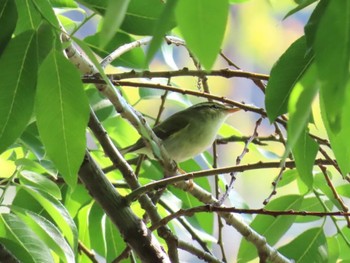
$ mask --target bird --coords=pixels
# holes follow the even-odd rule
[[[178,163],[185,161],[194,157],[203,152],[212,145],[221,126],[229,115],[240,110],[240,108],[232,107],[216,102],[201,102],[181,111],[175,113],[157,125],[152,129],[156,136],[160,139],[170,158]],[[127,153],[134,152],[141,154],[145,154],[151,159],[155,159],[151,149],[145,146],[143,139],[141,137],[136,143],[121,150],[123,156]]]

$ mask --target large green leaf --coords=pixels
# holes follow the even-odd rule
[[[331,126],[334,124],[329,122],[329,117],[327,113],[328,107],[325,105],[329,103],[329,99],[333,99],[335,98],[329,98],[323,93],[325,89],[321,89],[320,96],[321,115],[326,128],[329,139],[335,156],[339,166],[341,170],[344,175],[350,172],[350,164],[349,160],[350,152],[350,146],[348,137],[350,133],[350,80],[344,93],[343,105],[338,105],[342,110],[342,116],[340,125],[342,129],[338,130],[334,130]]]
[[[47,22],[57,29],[59,29],[59,24],[57,18],[51,5],[48,0],[31,0],[33,1],[35,6],[42,16],[44,18],[48,21]]]
[[[315,82],[316,75],[316,71],[315,66],[310,66],[307,70],[302,77],[294,87],[291,92],[288,103],[288,108],[289,118],[287,130],[288,130],[288,147],[293,148],[295,144],[300,136],[307,128],[308,123],[311,117],[311,113],[312,103],[317,94],[318,90],[318,86]]]
[[[13,214],[0,214],[0,236],[4,238],[9,239],[16,243],[22,250],[11,251],[11,247],[7,248],[22,262],[34,263],[47,262],[47,263],[54,262],[49,250],[46,244],[40,239],[36,235],[19,217]]]
[[[314,44],[316,63],[318,67],[319,77],[322,81],[322,92],[321,94],[324,98],[324,110],[323,114],[329,124],[328,128],[334,133],[339,132],[342,127],[342,117],[346,118],[349,116],[343,116],[343,106],[345,102],[345,95],[349,76],[350,48],[350,1],[330,1],[321,19],[318,27]]]
[[[309,135],[307,129],[301,135],[294,146],[293,150],[292,150],[298,172],[301,179],[311,191],[313,184],[313,172],[312,174],[315,159],[318,151],[318,145]]]
[[[149,63],[159,49],[166,33],[171,27],[173,23],[174,15],[174,10],[178,0],[168,0],[164,9],[155,27],[152,40],[147,51],[147,63]]]
[[[100,38],[100,46],[103,47],[109,42],[118,30],[124,19],[130,0],[109,0],[107,9],[103,18],[101,33],[103,36],[103,38]]]
[[[22,189],[24,190],[40,204],[51,217],[63,234],[68,241],[73,251],[77,251],[78,237],[77,229],[74,222],[69,213],[63,205],[56,199],[52,196],[44,192],[39,191],[31,187],[23,186]]]
[[[288,143],[287,154],[291,148],[295,159],[297,168],[299,175],[308,188],[312,189],[313,178],[312,171],[317,152],[318,152],[318,145],[309,135],[307,125],[311,115],[311,107],[318,90],[318,85],[315,84],[315,75],[316,77],[315,67],[309,67],[307,71],[300,80],[294,87],[289,98],[288,109],[290,119],[288,123]]]
[[[280,248],[279,247],[279,252],[288,258],[292,259],[296,262],[304,263],[315,262],[327,262],[328,257],[328,253],[327,242],[322,228],[313,228],[304,232],[288,244]]]
[[[310,65],[313,59],[312,54],[306,54],[306,42],[305,37],[301,37],[293,43],[279,59],[273,67],[271,71],[271,75],[266,89],[265,104],[266,109],[270,122],[274,121],[278,116],[287,112],[289,97],[293,88],[296,84],[299,81]]]
[[[85,132],[89,116],[89,108],[87,99],[80,79],[80,75],[75,67],[58,51],[52,51],[47,57],[42,64],[39,71],[38,84],[38,89],[36,99],[36,114],[39,133],[50,159],[54,162],[68,184],[73,187],[76,185],[78,171],[84,156],[86,143]]]
[[[77,8],[78,6],[78,4],[73,0],[50,0],[50,4],[51,3],[53,7],[64,7]]]
[[[36,35],[34,31],[28,31],[19,35],[10,41],[0,60],[0,119],[0,152],[2,152],[18,138],[24,130],[32,114],[34,102],[35,90],[37,78],[37,58]]]
[[[264,215],[257,215],[250,225],[257,232],[265,237],[268,244],[273,245],[283,236],[293,223],[295,220],[296,216],[276,217]],[[286,196],[283,196],[270,202],[264,209],[271,210],[275,210],[279,211],[283,210],[297,210],[300,208],[303,198],[302,196],[294,195],[290,195]],[[255,247],[250,243],[244,239],[243,239],[240,246],[238,254],[238,262],[247,262],[257,257],[258,255]]]
[[[106,246],[107,246],[105,238],[105,219],[104,221],[105,214],[103,210],[95,201],[91,207],[90,212],[88,218],[88,225],[90,238],[91,246],[94,250],[95,251],[101,255],[105,255],[106,253]]]
[[[21,183],[27,185],[34,187],[48,193],[58,199],[58,200],[61,199],[61,195],[60,188],[51,180],[46,176],[30,171],[27,171],[23,170],[25,171],[21,171],[20,176],[19,178]]]
[[[111,221],[109,217],[105,217],[105,236],[107,247],[107,254],[106,256],[107,262],[112,262],[125,248],[125,243],[122,238],[119,232],[115,226]]]
[[[129,33],[137,35],[153,35],[155,29],[158,22],[158,20],[161,15],[165,5],[163,1],[155,0],[131,0],[124,20],[121,26],[121,29]],[[170,30],[175,25],[175,21],[173,19],[173,23],[169,23],[168,27],[166,31]]]
[[[59,256],[62,261],[67,263],[74,262],[75,260],[74,254],[72,250],[65,239],[55,225],[45,218],[39,215],[28,210],[18,208],[14,208],[16,215],[24,221],[35,233],[41,240],[45,242],[45,244]]]
[[[15,31],[15,35],[17,35],[25,31],[32,29],[36,30],[39,26],[42,21],[42,18],[40,12],[36,9],[34,4],[33,1],[25,0],[16,0],[17,9],[18,13],[18,19]]]
[[[7,44],[10,40],[15,29],[17,21],[18,16],[15,2],[12,0],[2,0],[4,1],[0,1],[0,29],[1,27],[0,36],[0,55],[1,55]]]
[[[223,39],[228,16],[229,5],[228,0],[218,0],[214,1],[210,0],[179,0],[179,1],[175,10],[176,19],[178,23],[178,26],[189,48],[199,60],[207,70],[211,69],[220,50]]]

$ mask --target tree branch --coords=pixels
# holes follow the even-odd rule
[[[91,157],[87,151],[82,165],[79,171],[79,177],[94,199],[99,203],[111,220],[118,228],[123,238],[136,253],[142,262],[158,262],[162,263],[171,261],[161,247],[157,240],[152,234],[144,223],[132,212],[131,208],[127,205],[122,197],[114,188],[105,176],[102,171]]]

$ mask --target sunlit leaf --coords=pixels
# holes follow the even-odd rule
[[[64,206],[56,199],[52,196],[44,192],[40,192],[33,188],[25,186],[22,188],[39,203],[45,210],[49,214],[68,241],[73,250],[76,251],[78,242],[77,237],[78,237],[77,230],[75,224],[73,220]]]
[[[151,61],[154,56],[159,49],[166,33],[172,26],[174,18],[174,10],[178,0],[167,0],[166,4],[160,17],[155,26],[155,27],[152,40],[147,51],[147,64]]]
[[[35,233],[41,240],[45,242],[45,244],[57,254],[63,262],[74,262],[74,254],[72,250],[69,246],[67,242],[62,235],[55,225],[45,218],[28,210],[16,208],[14,210],[17,216],[21,218]]]
[[[322,91],[321,95],[326,102],[324,105],[323,115],[327,120],[329,124],[328,128],[334,133],[340,132],[342,125],[342,118],[348,118],[348,116],[343,116],[343,106],[346,98],[345,94],[348,87],[350,52],[350,1],[330,1],[321,19],[318,27],[314,44],[316,63],[318,67],[319,78],[322,80]]]
[[[48,262],[46,263],[54,262],[51,256],[49,249],[45,243],[40,239],[38,237],[19,217],[13,214],[0,214],[0,221],[2,226],[0,232],[0,236],[5,238],[10,239],[19,245],[22,249],[22,251],[12,251],[17,258],[23,262]]]
[[[101,35],[104,36],[100,38],[100,46],[103,47],[109,42],[118,30],[124,19],[130,0],[109,0],[108,2],[108,6],[104,15],[102,24]]]
[[[328,251],[326,239],[322,228],[313,228],[304,232],[288,244],[280,248],[279,249],[279,253],[280,252],[287,257],[291,258],[297,262],[303,263],[316,262],[327,262],[328,256]]]
[[[229,7],[228,0],[218,0],[214,1],[210,0],[179,0],[175,10],[175,13],[179,28],[189,48],[199,60],[207,70],[211,69],[220,50],[223,39],[228,16],[228,11]]]
[[[58,199],[61,199],[61,195],[60,188],[51,180],[46,176],[30,171],[21,171],[20,176],[20,180],[23,184],[35,187],[36,188],[48,193]]]
[[[74,66],[60,53],[56,51],[52,51],[47,57],[40,67],[38,82],[38,89],[36,97],[36,114],[39,133],[50,159],[54,162],[66,181],[70,186],[74,187],[77,181],[77,173],[84,156],[86,143],[85,132],[89,116],[89,111],[88,102],[80,79],[80,75]]]
[[[265,237],[267,241],[270,245],[274,245],[286,232],[288,230],[295,220],[296,216],[280,217],[276,217],[265,215],[257,215],[254,219],[250,225],[257,232]],[[296,195],[287,195],[274,200],[269,203],[265,207],[266,210],[278,211],[281,210],[298,210],[302,203],[303,197]],[[257,257],[258,255],[255,247],[250,243],[244,239],[242,239],[238,254],[238,262],[247,262]]]
[[[296,165],[299,175],[303,181],[308,187],[310,189],[312,189],[313,181],[313,174],[312,174],[314,163],[318,150],[318,145],[309,135],[306,130],[299,138],[293,148],[292,152],[295,159]]]
[[[348,142],[348,136],[350,133],[350,80],[345,91],[343,103],[340,102],[339,109],[340,107],[342,112],[341,123],[338,124],[341,126],[341,130],[335,130],[331,127],[335,123],[329,123],[329,119],[327,116],[327,108],[326,104],[329,104],[329,99],[333,99],[335,98],[329,98],[323,93],[324,89],[321,89],[320,96],[320,102],[322,119],[327,131],[333,151],[339,166],[341,170],[344,175],[350,172],[350,164],[349,160],[350,152],[350,145]]]
[[[106,229],[104,217],[105,213],[100,206],[95,201],[91,207],[88,219],[88,225],[90,236],[91,243],[91,247],[98,253],[101,255],[105,255],[106,254],[107,246],[105,239],[105,227]]]

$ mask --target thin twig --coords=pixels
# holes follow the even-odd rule
[[[265,93],[265,90],[266,86],[261,80],[257,80],[255,79],[253,80],[252,80],[257,87],[264,93]],[[234,63],[226,56],[224,55],[222,51],[221,50],[220,54],[229,65],[235,67],[236,69],[241,70],[241,68],[239,67]]]
[[[181,241],[183,240],[179,240],[178,245],[179,248],[184,250],[196,256],[200,259],[206,261],[204,262],[219,263],[223,263],[223,261],[221,261],[215,257],[211,254],[207,252],[201,250],[192,245],[190,244],[192,243]]]
[[[343,209],[343,211],[348,212],[349,210],[349,209],[345,204],[342,199],[337,192],[334,186],[327,173],[327,168],[322,165],[319,165],[320,168],[324,176],[326,181],[333,194],[334,198],[338,201],[340,205]],[[350,221],[348,216],[345,216],[345,218],[347,222],[347,225],[350,229]]]
[[[79,240],[78,243],[78,250],[85,254],[90,260],[93,263],[98,263],[98,260],[96,258],[96,254],[94,252],[90,250]]]
[[[162,226],[167,224],[171,221],[179,217],[185,216],[190,217],[198,213],[216,212],[225,213],[249,214],[254,215],[258,214],[259,215],[265,215],[277,217],[278,216],[314,216],[318,217],[335,216],[343,217],[344,216],[350,216],[350,212],[338,211],[332,212],[306,211],[284,210],[267,210],[263,208],[255,209],[248,209],[232,207],[223,207],[207,205],[202,205],[204,206],[199,206],[187,209],[181,209],[176,212],[169,215],[165,217],[159,222],[155,225],[153,225],[149,228],[153,231]]]
[[[245,78],[253,80],[269,80],[269,75],[257,73],[238,70],[224,69],[208,71],[202,70],[191,70],[187,68],[184,68],[179,70],[173,71],[139,71],[139,72],[132,70],[128,72],[118,73],[106,75],[114,80],[120,80],[134,78],[144,78],[148,79],[157,78],[183,77],[187,76],[204,78],[210,76],[220,76],[226,78],[232,78],[234,77]]]
[[[131,202],[138,199],[142,195],[148,192],[162,188],[167,185],[187,181],[190,179],[193,179],[202,177],[213,176],[217,174],[221,174],[233,172],[241,172],[258,169],[263,169],[280,168],[280,162],[257,162],[257,163],[234,166],[225,167],[214,169],[204,170],[193,172],[162,179],[155,182],[150,183],[133,190],[129,195],[125,197],[128,202]],[[319,159],[315,159],[315,165],[321,164],[324,165],[333,165],[329,160]],[[295,168],[295,161],[285,161],[285,168]]]

